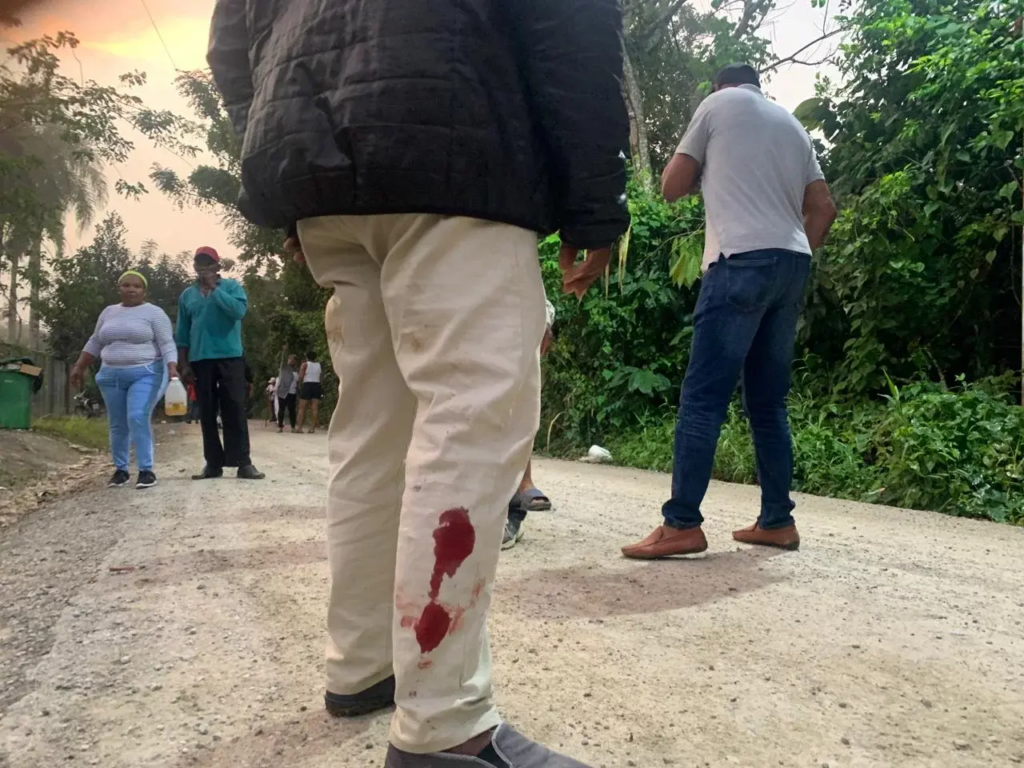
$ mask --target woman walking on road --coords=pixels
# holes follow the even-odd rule
[[[157,480],[153,471],[154,449],[151,419],[153,409],[163,394],[170,378],[177,377],[177,351],[169,318],[163,310],[145,301],[148,281],[141,273],[129,270],[119,278],[121,303],[109,306],[101,313],[94,331],[71,372],[71,384],[76,389],[81,387],[86,369],[99,357],[102,362],[96,381],[105,402],[108,416],[110,445],[115,469],[108,486],[120,487],[129,483],[130,449],[134,447],[138,472],[136,488],[142,489],[154,486]]]
[[[292,432],[297,432],[296,423],[296,403],[298,388],[298,375],[295,369],[298,361],[296,355],[290,355],[278,374],[276,386],[276,395],[278,402],[278,432],[284,432],[284,425],[285,411],[288,411],[289,420]]]
[[[321,380],[322,368],[315,351],[309,351],[299,373],[300,384],[299,399],[298,429],[301,433],[305,418],[307,406],[310,410],[310,423],[309,434],[315,433],[318,425],[318,415],[319,405],[323,395]]]

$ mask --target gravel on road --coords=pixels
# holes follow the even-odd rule
[[[622,560],[618,548],[643,536],[657,523],[668,477],[632,470],[537,459],[533,475],[556,509],[528,516],[524,541],[502,556],[491,623],[497,701],[503,713],[518,729],[597,768],[824,766],[1010,766],[1024,761],[1024,529],[854,503],[799,496],[797,514],[804,547],[795,553],[751,549],[732,542],[729,531],[754,521],[757,489],[714,484],[705,507],[709,552],[689,560],[642,563]],[[327,472],[325,436],[280,434],[253,423],[253,456],[267,481],[189,481],[202,462],[198,428],[184,427],[166,435],[158,449],[160,485],[146,492],[95,487],[43,507],[0,533],[0,766],[213,767],[365,768],[382,766],[389,715],[334,721],[323,712],[322,654],[327,583],[323,513]]]

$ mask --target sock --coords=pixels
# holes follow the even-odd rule
[[[508,764],[503,760],[500,757],[494,748],[493,744],[489,744],[482,752],[477,755],[477,759],[481,760],[497,768],[508,768]]]

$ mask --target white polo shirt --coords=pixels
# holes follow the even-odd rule
[[[723,89],[707,97],[698,107],[677,150],[697,160],[702,166],[701,185],[706,211],[706,239],[703,263],[704,271],[721,256],[772,248],[811,253],[803,222],[803,201],[805,188],[813,182],[824,178],[809,136],[801,124],[784,108],[766,99],[760,89],[750,84]]]

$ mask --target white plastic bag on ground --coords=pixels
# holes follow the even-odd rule
[[[587,463],[607,463],[612,461],[612,454],[606,449],[597,445],[592,445],[585,456],[579,460]]]

